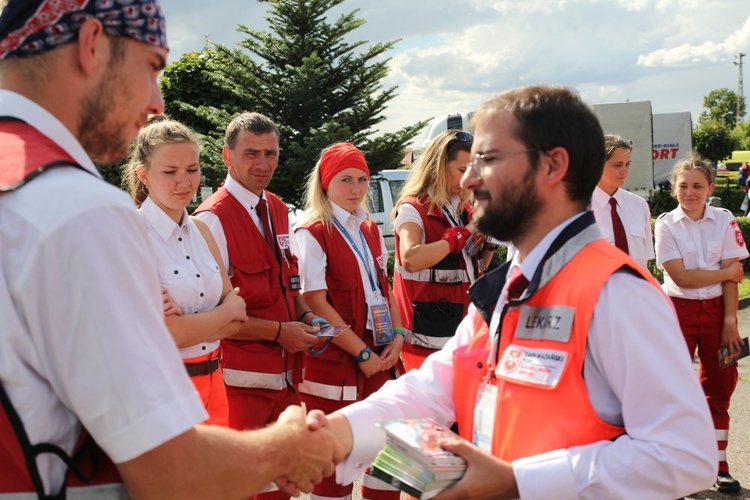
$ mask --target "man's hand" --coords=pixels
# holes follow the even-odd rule
[[[360,370],[365,376],[367,378],[386,369],[384,361],[379,356],[374,353],[372,353],[369,360],[357,363]]]
[[[467,463],[467,470],[462,479],[436,496],[434,500],[483,499],[503,499],[518,498],[519,494],[511,464],[500,460],[480,450],[465,440],[456,439],[440,443],[442,448],[455,454],[465,459]]]
[[[319,326],[310,326],[300,322],[286,322],[281,324],[282,325],[279,337],[277,343],[289,352],[294,353],[306,350],[308,348],[317,344],[321,340],[315,335],[319,330]]]
[[[176,305],[170,295],[167,288],[162,287],[163,312],[164,316],[176,315],[179,316],[183,314],[179,306]]]
[[[289,406],[279,417],[275,425],[283,426],[285,431],[291,435],[285,440],[284,445],[289,446],[294,450],[294,458],[284,479],[277,480],[276,484],[283,487],[286,492],[296,487],[300,492],[311,492],[314,486],[324,478],[333,474],[336,465],[343,457],[343,450],[335,438],[322,412],[311,412],[311,417],[306,417],[304,411],[299,406]]]
[[[238,321],[243,322],[247,321],[246,305],[244,299],[239,294],[239,288],[235,288],[227,293],[222,300],[219,307],[221,307],[232,319],[232,321]]]

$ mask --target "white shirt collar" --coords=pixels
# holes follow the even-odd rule
[[[584,215],[587,212],[581,212],[571,217],[560,224],[550,231],[532,250],[521,263],[519,263],[520,255],[516,253],[512,262],[511,268],[520,265],[522,273],[528,280],[531,280],[542,259],[553,242],[562,231],[566,227],[576,219]]]
[[[0,89],[0,116],[9,116],[21,119],[49,138],[61,147],[81,166],[86,170],[100,178],[101,176],[94,164],[78,141],[68,129],[51,113],[26,97],[12,91]]]
[[[610,197],[616,199],[618,205],[623,205],[622,199],[622,195],[623,189],[619,187],[612,196],[611,196],[598,186],[596,186],[592,195],[592,201],[596,202],[602,208],[608,205]]]
[[[704,220],[709,219],[715,222],[715,215],[714,211],[710,205],[706,204],[703,216],[699,221],[693,221],[697,223]],[[675,221],[679,221],[683,218],[688,218],[686,219],[692,220],[684,211],[679,204],[675,210]]]
[[[227,174],[224,186],[233,196],[249,209],[254,209],[261,197],[250,191],[237,181]]]
[[[163,241],[167,241],[175,232],[181,229],[188,230],[195,224],[189,217],[186,210],[184,212],[181,226],[179,225],[157,205],[149,196],[143,203],[140,208],[141,213],[162,239]]]
[[[339,206],[335,203],[331,202],[334,217],[336,218],[341,225],[346,227],[349,221],[353,219],[355,223],[354,227],[358,228],[361,224],[363,222],[368,219],[368,214],[361,206],[352,214]]]

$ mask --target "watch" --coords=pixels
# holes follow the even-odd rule
[[[371,356],[372,353],[369,347],[365,347],[354,359],[357,363],[365,362],[369,360]]]

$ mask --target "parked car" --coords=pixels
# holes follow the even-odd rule
[[[378,172],[371,177],[370,188],[370,192],[368,198],[368,207],[371,213],[372,218],[377,223],[384,238],[388,252],[392,254],[394,252],[395,242],[393,227],[393,221],[391,215],[395,202],[397,201],[403,184],[409,175],[411,171],[404,169],[389,169]]]

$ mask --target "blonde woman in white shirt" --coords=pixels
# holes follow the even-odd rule
[[[246,317],[244,301],[232,287],[219,255],[219,250],[207,226],[199,219],[188,216],[186,209],[200,184],[199,145],[194,133],[179,122],[160,117],[153,120],[140,131],[124,173],[125,180],[148,232],[156,257],[160,280],[165,292],[165,321],[181,353],[186,369],[202,399],[209,415],[208,424],[227,425],[228,416],[226,392],[219,367],[219,340],[236,333]],[[167,312],[168,306],[175,306],[171,312]]]
[[[628,254],[642,266],[647,269],[648,261],[655,257],[651,226],[651,215],[647,202],[641,197],[622,189],[628,177],[631,164],[632,143],[615,134],[605,134],[606,162],[599,182],[592,195],[591,207],[604,238]]]
[[[660,216],[655,226],[657,265],[664,270],[664,290],[672,299],[691,358],[697,350],[700,361],[700,379],[715,427],[719,459],[716,486],[719,491],[728,493],[739,491],[741,484],[730,475],[726,455],[730,417],[728,412],[731,396],[737,384],[738,372],[736,363],[722,368],[719,363],[719,349],[726,345],[732,354],[741,348],[741,340],[737,323],[738,297],[738,283],[743,279],[743,270],[739,260],[749,256],[742,233],[732,213],[727,210],[706,205],[706,199],[714,189],[713,170],[698,154],[691,153],[675,165],[672,172],[673,193],[680,204],[677,208]]]

